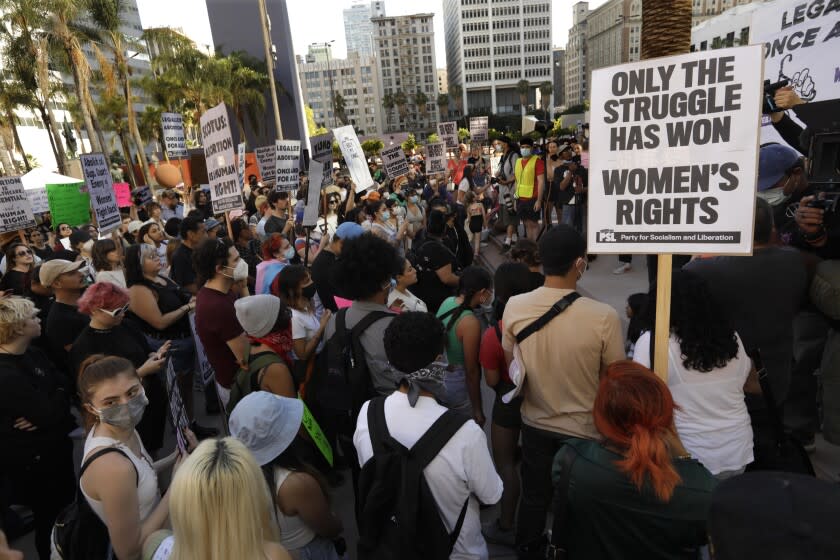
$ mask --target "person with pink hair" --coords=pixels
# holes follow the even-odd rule
[[[137,428],[144,446],[152,454],[162,448],[166,421],[167,401],[161,371],[165,363],[169,342],[154,353],[141,332],[123,321],[129,306],[129,292],[109,282],[100,282],[90,286],[79,300],[79,312],[90,316],[90,324],[82,330],[69,352],[69,360],[74,376],[78,376],[80,365],[90,356],[98,354],[121,357],[130,361],[137,370],[149,401],[149,405]]]

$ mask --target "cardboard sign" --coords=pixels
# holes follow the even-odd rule
[[[82,170],[100,233],[106,234],[121,226],[121,218],[115,192],[112,183],[112,178],[105,155],[101,153],[79,154]]]
[[[182,115],[178,113],[162,113],[161,118],[162,131],[164,136],[163,141],[166,152],[170,158],[184,158],[188,157],[188,153],[186,143]]]
[[[361,192],[367,190],[374,185],[367,163],[366,158],[360,144],[352,125],[332,129],[351,175],[352,180],[355,184],[355,192]]]
[[[196,350],[197,372],[201,375],[202,383],[206,385],[215,379],[215,372],[207,357],[202,343],[196,331],[196,315],[194,311],[189,314],[189,321]]]
[[[310,138],[310,143],[312,150],[311,159],[321,161],[332,160],[332,148],[334,136],[332,132],[328,132],[322,135],[316,136]]]
[[[483,117],[471,117],[469,123],[471,141],[475,142],[484,142],[488,140],[489,118],[485,116]]]
[[[33,212],[37,214],[42,213],[50,212],[46,188],[42,187],[40,188],[25,190]]]
[[[238,181],[238,173],[234,155],[234,146],[231,135],[227,109],[224,102],[203,113],[200,120],[203,146],[207,168],[213,211],[215,215],[231,210],[243,208],[242,188]]]
[[[316,227],[320,210],[320,194],[322,189],[331,184],[331,162],[314,160],[310,162],[309,186],[307,192],[307,199],[301,224],[305,227]]]
[[[114,183],[113,186],[115,192],[117,204],[120,208],[130,207],[132,203],[131,189],[129,183]]]
[[[458,130],[456,122],[452,121],[448,122],[444,122],[438,123],[438,135],[441,141],[443,141],[447,149],[458,147]]]
[[[145,205],[153,201],[153,195],[149,186],[139,186],[134,190],[133,195],[137,200],[138,205],[141,206]]]
[[[72,226],[78,226],[90,222],[90,197],[88,193],[79,191],[84,184],[80,182],[75,184],[49,184],[45,186],[47,194],[49,208],[55,228],[61,223],[66,223]]]
[[[409,172],[409,166],[403,150],[399,144],[395,146],[381,151],[381,158],[387,174],[389,178],[393,179],[405,175]]]
[[[274,145],[258,147],[255,150],[255,154],[260,172],[261,176],[261,180],[264,185],[273,184],[275,180],[276,166],[276,146]]]
[[[172,358],[167,360],[166,371],[166,386],[169,399],[168,406],[172,423],[176,433],[176,439],[177,445],[182,454],[186,454],[188,446],[186,439],[185,432],[189,427],[189,422],[187,418],[185,407],[177,380],[177,375],[175,371]]]
[[[19,176],[12,177],[0,177],[0,233],[5,233],[36,226],[33,212],[22,182]]]
[[[240,186],[244,191],[245,181],[246,153],[246,143],[243,142],[238,144],[237,155],[238,181]]]
[[[673,253],[751,254],[758,158],[762,55],[761,46],[752,46],[699,52],[594,70],[590,127],[591,167],[589,175],[588,248],[590,253],[662,254]]]
[[[277,140],[275,143],[275,151],[276,155],[275,166],[275,189],[279,191],[291,191],[296,190],[299,185],[300,179],[300,152],[301,144],[299,140]]]
[[[447,170],[447,165],[446,148],[443,142],[439,142],[426,145],[426,173],[429,175],[440,173],[445,173]]]

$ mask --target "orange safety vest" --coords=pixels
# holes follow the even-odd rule
[[[519,158],[516,163],[515,171],[516,185],[516,197],[524,199],[530,199],[534,197],[534,191],[536,183],[536,165],[539,158],[535,156],[530,156],[525,163],[525,158]]]

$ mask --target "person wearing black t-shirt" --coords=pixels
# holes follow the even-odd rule
[[[0,282],[0,291],[6,292],[10,291],[15,295],[23,297],[31,297],[31,284],[34,265],[34,256],[32,250],[24,244],[18,242],[14,242],[8,246],[5,252],[6,261],[6,271]]]
[[[279,233],[286,235],[294,228],[294,221],[290,213],[289,208],[289,192],[279,192],[275,190],[268,195],[268,202],[271,208],[271,215],[267,220],[264,227],[266,236],[270,236],[273,233]]]
[[[30,247],[38,258],[40,258],[43,262],[49,260],[55,257],[53,248],[47,244],[44,232],[40,229],[36,228],[31,231],[29,235]]]
[[[54,259],[41,265],[39,275],[41,285],[53,289],[54,299],[47,317],[45,333],[51,358],[61,368],[65,371],[71,381],[71,387],[75,395],[75,373],[71,370],[67,353],[78,335],[88,324],[90,318],[78,312],[77,303],[84,289],[84,276],[80,269],[84,265],[83,261],[70,262],[62,259]]]
[[[454,295],[460,279],[456,274],[457,266],[455,255],[442,241],[446,226],[446,215],[438,210],[433,210],[429,216],[424,241],[415,251],[415,267],[418,271],[418,282],[412,289],[414,294],[425,302],[428,309],[438,309],[440,305],[446,298]]]
[[[30,345],[31,341],[40,335],[40,325],[33,302],[21,297],[0,298],[0,447],[3,451],[0,463],[0,478],[5,482],[5,488],[0,488],[0,512],[5,512],[7,506],[13,503],[29,505],[34,515],[36,549],[41,560],[50,559],[50,534],[58,513],[73,500],[76,485],[73,462],[73,446],[68,434],[77,427],[70,411],[70,395],[63,377],[44,354]]]
[[[179,231],[182,242],[173,254],[170,274],[171,280],[195,296],[199,288],[193,266],[193,249],[206,238],[205,225],[200,217],[188,216],[181,221]]]
[[[344,222],[337,227],[335,233],[326,247],[318,253],[311,267],[311,276],[316,288],[317,295],[322,307],[336,314],[338,310],[334,297],[342,294],[338,293],[338,284],[333,277],[335,266],[345,240],[355,239],[364,233],[364,229],[354,222]]]

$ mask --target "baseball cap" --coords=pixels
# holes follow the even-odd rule
[[[209,217],[211,218],[207,218],[204,222],[206,232],[207,231],[209,231],[215,228],[220,226],[222,224],[218,220],[212,217]]]
[[[369,192],[363,198],[364,200],[371,201],[380,201],[381,199],[381,195],[378,191],[374,190]]]
[[[357,223],[350,221],[345,221],[337,227],[334,235],[336,239],[345,240],[354,239],[361,236],[364,232],[364,229]]]
[[[758,186],[758,191],[764,191],[769,189],[781,180],[789,169],[793,167],[802,157],[797,151],[787,146],[779,144],[769,144],[761,147],[759,155]]]
[[[144,222],[137,220],[133,220],[128,224],[127,229],[129,234],[133,234],[140,230],[144,226]]]
[[[73,262],[61,259],[54,259],[46,262],[41,265],[39,275],[39,279],[41,284],[46,287],[50,287],[60,275],[80,269],[86,263],[82,260]]]
[[[262,466],[272,461],[289,447],[299,430],[303,416],[303,402],[298,399],[279,396],[265,391],[256,391],[245,396],[235,407],[230,416],[229,425],[231,435],[243,443],[252,453],[257,462]]]

